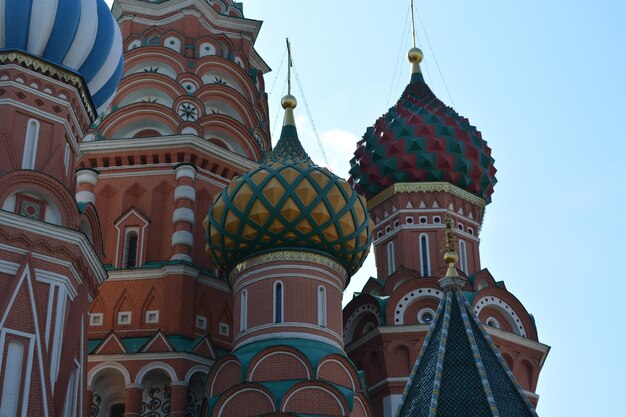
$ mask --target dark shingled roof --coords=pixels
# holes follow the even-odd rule
[[[407,384],[398,413],[398,417],[537,417],[537,414],[503,359],[498,350],[475,315],[460,289],[456,289],[447,292],[441,301],[435,318]]]

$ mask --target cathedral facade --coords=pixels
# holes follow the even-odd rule
[[[411,49],[412,77],[396,105],[370,127],[356,147],[347,181],[314,163],[299,140],[294,115],[298,100],[290,94],[283,98],[284,120],[280,137],[271,145],[268,100],[263,76],[271,70],[254,47],[262,22],[244,17],[242,4],[227,0],[115,0],[111,13],[103,0],[0,0],[0,346],[0,416],[172,417],[321,416],[454,416],[458,415],[535,416],[537,380],[550,347],[539,342],[535,321],[519,300],[481,265],[479,248],[481,223],[496,182],[494,160],[478,129],[437,98],[420,75],[421,50]],[[377,271],[344,308],[342,302],[349,280],[373,249]]]

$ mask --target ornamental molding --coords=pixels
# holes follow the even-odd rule
[[[485,200],[458,187],[446,182],[421,182],[417,183],[399,183],[393,184],[372,198],[367,201],[367,207],[369,211],[396,194],[403,193],[434,192],[445,192],[451,194],[469,202],[481,208],[486,206]]]
[[[255,256],[238,263],[234,266],[229,274],[229,279],[231,282],[240,274],[250,268],[272,262],[294,262],[292,261],[310,262],[328,267],[338,273],[345,280],[348,276],[348,272],[342,264],[335,260],[327,256],[312,252],[296,251],[289,251],[276,251]]]
[[[81,99],[89,115],[91,121],[95,120],[97,115],[94,107],[91,101],[91,97],[82,77],[71,72],[60,68],[57,66],[29,55],[14,51],[0,52],[0,64],[15,63],[23,67],[35,70],[37,72],[60,80],[75,87],[78,91]]]

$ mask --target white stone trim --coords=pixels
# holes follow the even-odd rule
[[[177,181],[185,177],[194,180],[196,175],[196,171],[197,171],[195,167],[191,165],[181,165],[175,168],[176,178]]]
[[[285,410],[287,409],[287,406],[290,399],[299,392],[305,390],[317,390],[326,392],[330,395],[336,400],[342,411],[342,416],[347,414],[345,409],[339,398],[331,391],[324,387],[318,386],[314,386],[308,385],[310,386],[305,386],[298,389],[291,393],[290,396],[285,399],[283,403],[282,409]]]
[[[184,231],[177,231],[172,234],[171,245],[173,247],[177,245],[182,245],[186,246],[190,248],[193,247],[193,235],[191,232],[182,230]]]
[[[175,254],[169,259],[172,261],[177,261],[192,262],[192,260],[191,256],[186,254],[180,253],[176,254]]]
[[[195,214],[193,210],[189,208],[183,207],[179,207],[174,210],[172,220],[175,225],[179,222],[186,222],[190,224],[190,225],[194,225],[195,219]]]
[[[49,239],[57,239],[63,242],[76,245],[80,251],[82,256],[92,271],[98,284],[103,283],[107,275],[90,242],[84,234],[76,231],[34,220],[8,212],[0,211],[0,227],[19,228],[23,230],[43,237]],[[76,272],[76,279],[82,283],[82,281]],[[44,255],[40,255],[42,259],[51,259]],[[0,245],[0,248],[10,248],[10,246]],[[60,260],[54,260],[58,263]],[[72,268],[73,272],[76,269]]]
[[[185,199],[192,201],[190,202],[195,202],[196,194],[196,192],[194,188],[190,186],[186,185],[180,185],[176,187],[174,196],[174,200],[177,201],[184,198]]]
[[[431,287],[425,287],[423,288],[417,288],[408,292],[408,293],[398,301],[394,307],[394,321],[393,325],[404,325],[404,314],[409,306],[419,299],[431,297],[441,300],[443,296],[443,291],[437,288]]]
[[[141,384],[146,374],[151,371],[157,369],[164,371],[169,375],[171,381],[177,381],[179,380],[173,367],[165,362],[157,361],[158,362],[153,362],[146,365],[137,373],[135,380],[135,384]]]
[[[331,330],[307,323],[298,323],[288,322],[278,324],[274,323],[258,326],[251,328],[244,333],[240,333],[234,340],[233,345],[233,349],[237,349],[248,344],[253,342],[275,338],[297,338],[314,340],[330,344],[338,348],[343,350],[343,344],[335,341],[331,336],[340,341],[342,340],[340,336]],[[322,331],[329,334],[329,337],[294,331],[280,332],[280,327],[299,327],[307,329],[313,329]],[[257,336],[248,337],[255,332],[265,330],[271,328],[277,329],[276,332],[262,334]],[[246,338],[244,341],[240,342],[242,338]]]
[[[78,187],[79,186],[86,183],[95,186],[97,185],[98,177],[98,173],[92,170],[88,169],[81,169],[76,172],[76,178]]]
[[[514,333],[525,338],[527,337],[527,333],[519,315],[514,310],[510,305],[498,297],[489,295],[490,296],[483,296],[475,301],[473,311],[477,318],[482,308],[489,306],[494,306],[499,311],[504,313],[509,319],[509,324],[514,328]]]
[[[367,312],[371,312],[375,316],[377,320],[377,325],[380,326],[382,322],[380,307],[369,303],[360,306],[354,311],[351,314],[345,322],[343,330],[344,336],[343,335],[344,344],[354,339],[354,332],[357,321],[358,323],[357,317]]]
[[[95,194],[93,192],[89,191],[80,191],[76,193],[75,198],[78,203],[90,203],[95,204],[96,198]]]

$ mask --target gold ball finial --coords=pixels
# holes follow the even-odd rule
[[[297,105],[297,101],[295,97],[289,94],[282,98],[281,103],[282,108],[286,110],[287,108],[294,109],[295,109]]]
[[[456,264],[458,258],[456,253],[453,249],[452,251],[446,251],[444,255],[444,262],[449,265],[453,265]]]
[[[423,53],[420,48],[412,47],[408,52],[408,59],[410,63],[421,63],[423,59]]]

